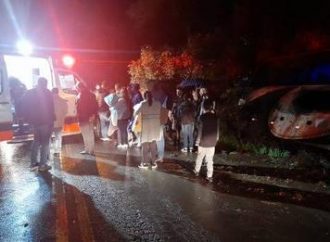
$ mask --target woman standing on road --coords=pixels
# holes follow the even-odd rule
[[[161,114],[161,105],[159,101],[154,100],[150,91],[146,91],[144,95],[145,100],[141,102],[140,108],[136,111],[136,115],[141,115],[142,130],[141,131],[142,155],[142,161],[138,168],[148,168],[150,163],[152,169],[157,167],[156,161],[157,157],[157,146],[156,141],[160,140],[160,133],[159,131],[161,127],[161,122],[160,118]]]

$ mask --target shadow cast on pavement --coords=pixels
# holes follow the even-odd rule
[[[57,224],[53,230],[55,234],[40,241],[60,241],[125,241],[125,238],[107,221],[103,215],[95,206],[90,196],[80,191],[75,187],[66,183],[61,179],[50,174],[47,172],[45,173],[40,173],[40,183],[45,182],[48,186],[53,187],[53,194],[55,202],[52,206],[53,212],[47,209],[46,213],[57,214],[51,222]],[[38,221],[41,224],[49,223],[49,221]],[[40,218],[44,218],[41,215]]]
[[[127,180],[127,177],[116,172],[116,170],[117,166],[113,165],[107,163],[94,160],[81,160],[65,157],[63,157],[60,162],[61,162],[62,166],[61,170],[73,175],[86,176],[95,176],[105,178],[112,180],[121,181]]]

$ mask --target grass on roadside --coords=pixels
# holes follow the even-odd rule
[[[290,156],[290,152],[276,147],[269,147],[265,145],[255,144],[247,142],[248,143],[240,143],[236,137],[232,136],[221,136],[219,143],[223,145],[222,146],[226,147],[227,150],[232,151],[239,151],[251,153],[256,155],[260,155],[267,156],[272,159],[278,159],[287,158]]]

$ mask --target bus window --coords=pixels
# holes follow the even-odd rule
[[[302,114],[314,112],[324,112],[326,113],[330,111],[330,91],[328,90],[304,90],[300,92],[300,93],[293,101],[293,106],[296,113]]]

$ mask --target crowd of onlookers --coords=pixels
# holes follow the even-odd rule
[[[91,100],[87,105],[81,96],[93,95],[90,91],[79,88],[80,92],[77,104],[78,114],[91,113],[87,109],[97,105],[100,125],[100,139],[103,141],[113,140],[119,149],[126,149],[130,146],[142,147],[142,161],[139,167],[144,168],[151,166],[151,169],[157,167],[157,161],[163,161],[165,150],[165,143],[171,142],[183,152],[200,152],[200,139],[211,139],[210,143],[204,144],[207,147],[215,147],[218,129],[215,113],[215,102],[209,97],[207,88],[185,88],[177,87],[175,95],[171,95],[167,93],[158,85],[153,85],[142,93],[138,84],[130,84],[126,87],[115,83],[114,88],[110,88],[107,83],[103,83],[95,90],[95,104],[91,105]],[[82,130],[86,148],[82,153],[93,154],[93,146],[88,145],[89,140],[93,141],[95,136],[91,135],[93,125],[92,120],[89,124],[89,131]],[[206,159],[210,160],[207,154],[211,154],[213,160],[214,149],[203,153]],[[200,167],[199,163],[194,171],[198,174]],[[86,126],[85,121],[78,120],[82,126]],[[209,122],[209,119],[214,117],[215,121]],[[203,123],[208,125],[203,127]],[[212,115],[208,117],[207,113]],[[208,120],[204,120],[206,116]]]
[[[76,100],[77,116],[84,144],[84,149],[80,154],[94,155],[95,139],[95,124],[99,123],[99,134],[102,141],[113,141],[118,149],[127,149],[132,146],[141,147],[142,161],[138,168],[157,168],[157,162],[164,161],[165,144],[170,142],[182,152],[198,152],[194,173],[198,176],[204,158],[207,165],[207,179],[212,182],[213,168],[213,157],[218,136],[218,119],[215,113],[215,102],[209,97],[207,88],[177,88],[174,95],[169,94],[156,84],[150,85],[142,92],[138,84],[130,84],[126,86],[117,83],[112,87],[104,81],[96,90],[91,90],[83,83],[77,83],[76,87],[78,94]],[[22,116],[32,125],[34,134],[34,141],[32,146],[31,169],[47,170],[51,168],[46,164],[49,157],[49,142],[52,132],[55,136],[53,144],[55,154],[59,154],[61,150],[61,131],[64,125],[64,120],[68,107],[65,100],[60,97],[58,88],[54,88],[51,93],[47,88],[47,79],[39,78],[37,86],[24,94],[21,101],[24,105]]]
[[[94,92],[98,110],[98,116],[100,124],[100,139],[103,141],[117,140],[117,148],[128,148],[129,145],[135,145],[141,148],[141,142],[140,138],[141,134],[140,127],[137,123],[140,119],[137,114],[142,102],[147,99],[146,94],[142,95],[139,84],[131,84],[124,86],[115,83],[114,88],[110,88],[107,83],[103,83],[97,86]],[[203,103],[205,99],[209,99],[207,88],[190,88],[184,91],[184,88],[178,87],[174,96],[167,93],[158,86],[154,87],[150,90],[143,91],[150,91],[152,95],[152,99],[160,103],[162,108],[161,113],[161,130],[166,132],[160,132],[160,136],[166,136],[166,139],[181,149],[182,152],[191,152],[195,151],[195,146],[197,135],[198,121],[200,116],[203,112]],[[79,110],[79,103],[84,101],[78,99],[78,113],[86,113],[85,109]],[[212,109],[215,113],[215,102],[212,101]],[[81,106],[87,107],[87,103]]]

